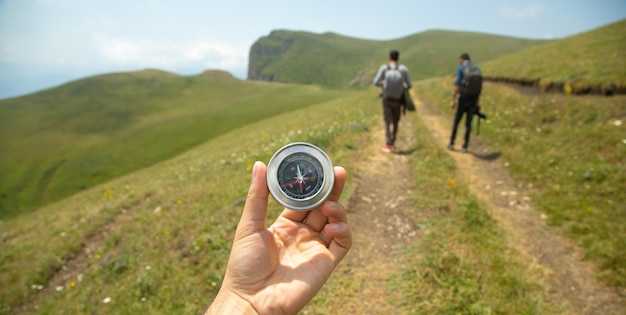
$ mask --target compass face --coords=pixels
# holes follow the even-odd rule
[[[321,163],[314,157],[306,153],[294,153],[283,160],[278,169],[278,181],[283,192],[290,197],[296,199],[305,199],[313,196],[320,191],[323,183],[324,175]]]
[[[276,201],[287,208],[294,210],[309,210],[319,205],[327,198],[331,191],[334,183],[334,172],[331,160],[321,149],[309,143],[297,142],[285,146],[277,151],[268,164],[267,181],[270,192]]]

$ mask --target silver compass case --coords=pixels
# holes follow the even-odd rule
[[[334,183],[334,171],[332,161],[324,151],[315,145],[304,142],[296,142],[287,145],[278,150],[269,161],[267,169],[267,182],[270,193],[277,202],[288,209],[304,211],[310,210],[318,206],[325,201],[330,194]]]

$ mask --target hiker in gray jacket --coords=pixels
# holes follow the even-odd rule
[[[389,52],[389,63],[381,66],[373,81],[374,85],[383,87],[382,99],[383,111],[383,116],[385,124],[386,144],[381,150],[386,153],[391,153],[394,147],[398,129],[398,124],[401,113],[401,107],[404,90],[412,87],[408,69],[407,67],[398,63],[399,57],[399,53],[396,49]]]

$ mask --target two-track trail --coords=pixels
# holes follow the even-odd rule
[[[487,146],[477,137],[473,135],[470,144],[470,153],[462,153],[458,151],[449,151],[460,173],[466,180],[471,190],[490,210],[492,215],[498,222],[507,235],[507,243],[522,254],[522,261],[540,268],[543,272],[543,285],[546,290],[547,303],[559,303],[567,314],[626,314],[626,298],[622,297],[613,289],[608,288],[597,280],[593,263],[582,260],[582,251],[573,242],[558,235],[547,226],[543,219],[544,215],[533,206],[531,200],[525,195],[524,188],[520,189],[511,177],[503,162],[498,159],[499,152]],[[425,122],[431,133],[442,145],[448,144],[451,125],[451,119],[446,119],[438,109],[423,102],[414,96],[418,114]],[[463,136],[464,131],[461,127],[457,139]]]
[[[363,160],[351,171],[356,187],[349,202],[348,213],[354,241],[352,248],[337,272],[348,273],[355,283],[355,296],[346,297],[337,307],[336,314],[375,314],[404,313],[411,310],[397,310],[390,305],[395,295],[400,293],[386,288],[386,281],[407,263],[410,255],[397,254],[405,245],[414,242],[421,236],[420,228],[406,219],[406,214],[417,210],[411,195],[418,193],[411,185],[414,175],[411,160],[417,158],[412,152],[417,140],[412,124],[419,119],[423,120],[432,135],[444,148],[447,144],[451,125],[450,116],[423,102],[414,94],[417,112],[402,117],[398,142],[398,151],[392,154],[381,153],[379,149],[384,143],[384,133],[381,120],[380,126],[372,130],[368,140],[359,148]],[[596,279],[593,264],[582,259],[581,250],[571,241],[559,236],[544,222],[543,215],[533,207],[532,202],[512,179],[497,150],[486,146],[477,136],[472,135],[469,153],[446,150],[452,158],[459,173],[469,185],[471,190],[487,208],[505,232],[507,243],[521,254],[520,260],[533,268],[540,268],[542,276],[541,284],[545,289],[546,302],[556,306],[566,314],[626,314],[626,299],[613,290],[605,286]]]

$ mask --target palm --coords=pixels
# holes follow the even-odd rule
[[[234,261],[245,262],[254,261],[253,265],[235,264],[241,267],[232,270],[233,286],[250,296],[256,305],[262,309],[275,310],[279,309],[287,313],[291,313],[300,309],[312,298],[314,293],[321,287],[335,266],[332,256],[323,240],[320,233],[303,223],[293,221],[281,216],[272,226],[262,233],[248,237],[238,244],[243,250],[236,250],[240,255],[233,257]],[[289,296],[305,297],[301,300],[289,300]],[[276,300],[277,295],[285,298]]]

